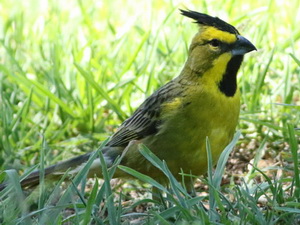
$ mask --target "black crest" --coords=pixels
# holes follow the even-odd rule
[[[196,20],[196,23],[203,25],[212,26],[220,30],[228,32],[234,34],[239,34],[238,30],[233,26],[220,19],[217,17],[213,17],[206,14],[201,13],[194,11],[187,10],[189,11],[182,10],[180,9],[182,15],[186,16],[195,20]]]

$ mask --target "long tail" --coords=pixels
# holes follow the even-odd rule
[[[45,178],[48,180],[57,180],[61,178],[64,174],[64,173],[69,170],[71,174],[73,170],[75,173],[79,171],[82,166],[87,162],[92,153],[86,153],[86,154],[78,156],[62,162],[56,164],[48,167],[45,170]],[[21,182],[21,186],[23,189],[32,188],[40,184],[40,171],[36,170],[23,180]],[[0,191],[4,189],[7,185],[7,183],[4,183],[0,184]]]

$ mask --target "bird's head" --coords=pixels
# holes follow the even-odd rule
[[[235,27],[216,17],[211,16],[193,11],[189,11],[181,10],[182,15],[186,16],[195,20],[195,21],[199,26],[199,31],[193,39],[189,49],[189,57],[186,65],[199,76],[210,76],[210,79],[218,83],[223,79],[226,72],[231,72],[233,76],[235,76],[243,60],[243,55],[251,51],[256,50],[255,46],[248,40],[244,37],[240,35],[238,31]]]

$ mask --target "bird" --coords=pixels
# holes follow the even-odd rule
[[[190,10],[180,10],[182,15],[191,19],[198,25],[198,31],[192,40],[188,50],[188,57],[179,75],[158,89],[143,102],[129,118],[124,121],[103,147],[101,151],[108,167],[112,166],[115,161],[122,155],[120,164],[133,169],[165,184],[165,176],[142,155],[139,151],[141,144],[147,147],[160,159],[165,161],[169,169],[177,180],[181,180],[182,172],[199,176],[207,172],[206,139],[208,137],[211,147],[213,162],[216,162],[222,151],[231,141],[235,132],[238,121],[240,109],[240,91],[237,84],[237,75],[245,54],[258,49],[248,40],[242,36],[235,27],[217,17]],[[59,179],[67,172],[75,175],[87,162],[94,152],[90,152],[61,162],[44,169],[45,179]],[[39,184],[39,169],[32,172],[29,176],[20,182],[23,189],[31,188]],[[88,173],[88,177],[102,176],[101,168],[99,159],[94,159]],[[117,169],[114,177],[125,178],[130,177],[126,172]],[[8,185],[2,182],[0,189],[4,189]]]

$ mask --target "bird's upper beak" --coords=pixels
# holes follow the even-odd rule
[[[233,46],[233,47],[232,51],[231,51],[233,55],[243,55],[254,50],[257,50],[255,46],[248,40],[244,37],[240,35],[238,35],[237,38],[237,40]]]

